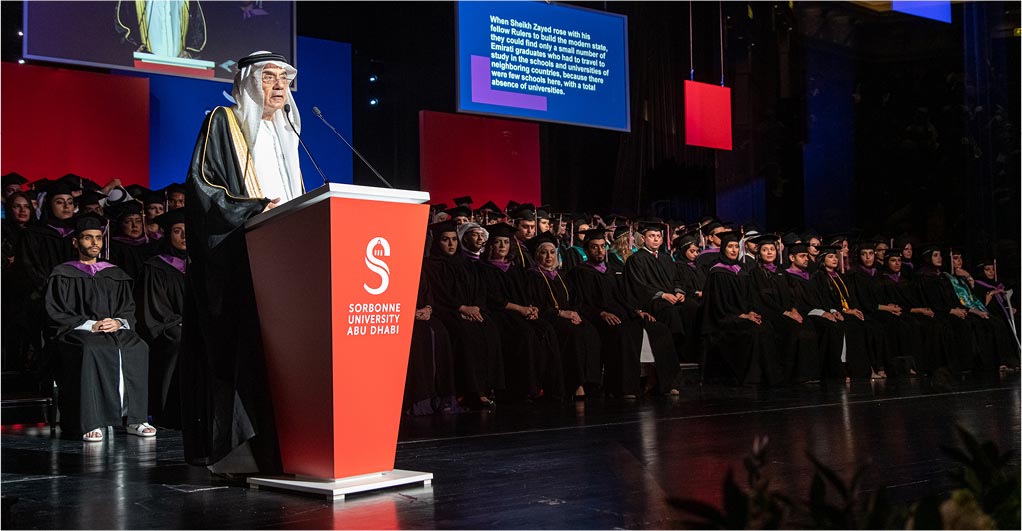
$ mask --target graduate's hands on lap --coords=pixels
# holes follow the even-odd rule
[[[431,306],[426,306],[422,308],[415,311],[415,319],[419,320],[428,321],[431,317]]]
[[[581,324],[582,321],[581,318],[577,312],[568,310],[559,310],[559,316],[563,318],[569,319],[572,323],[576,325]]]
[[[654,316],[644,311],[639,310],[639,313],[640,317],[641,317],[649,322],[656,322],[656,320]]]
[[[673,294],[669,293],[663,293],[662,298],[671,304],[675,304],[679,301],[677,296]]]
[[[954,308],[950,310],[950,314],[961,319],[965,319],[967,316],[967,311],[961,308]]]
[[[749,320],[757,324],[762,324],[762,317],[757,314],[758,313],[752,312],[747,313],[738,315],[741,318]]]
[[[969,313],[972,313],[984,319],[989,319],[989,313],[975,309],[969,309]]]
[[[484,320],[479,307],[475,306],[462,306],[458,309],[463,319],[480,322]]]
[[[802,324],[804,320],[798,311],[798,310],[794,308],[785,312],[784,311],[784,315],[790,318],[800,324]]]
[[[856,309],[848,309],[842,311],[848,315],[852,315],[860,319],[860,320],[864,320],[864,316],[860,310]]]
[[[115,332],[121,328],[120,322],[115,319],[110,318],[106,318],[96,322],[92,328],[92,332],[97,333],[110,333]]]
[[[620,318],[614,314],[609,312],[601,312],[600,315],[602,319],[605,323],[609,325],[614,326],[621,324]]]
[[[889,305],[879,305],[879,309],[890,313],[896,316],[901,316],[902,312],[901,308],[896,304],[891,304]]]
[[[828,312],[824,312],[822,315],[823,318],[832,322],[836,322],[838,320],[834,313]]]

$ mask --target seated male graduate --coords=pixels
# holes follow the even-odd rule
[[[73,245],[78,255],[77,259],[55,266],[49,277],[46,290],[45,306],[50,322],[52,335],[59,353],[58,385],[61,390],[59,403],[64,428],[82,433],[83,440],[90,442],[102,441],[106,427],[117,424],[126,416],[128,433],[143,437],[156,436],[156,429],[147,423],[148,347],[135,332],[135,307],[132,295],[132,280],[122,269],[110,263],[97,260],[103,248],[105,220],[94,214],[83,214],[76,219]]]

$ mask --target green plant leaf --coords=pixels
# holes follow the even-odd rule
[[[723,512],[726,523],[726,527],[730,529],[744,529],[748,527],[749,517],[749,498],[747,494],[741,490],[735,481],[731,470],[729,470],[724,482],[723,490],[724,506]]]
[[[715,507],[706,503],[692,499],[672,498],[667,499],[668,504],[680,510],[688,513],[700,519],[697,521],[686,521],[687,524],[696,524],[692,527],[705,528],[716,528],[721,529],[726,528],[727,522],[721,511]]]
[[[915,507],[913,513],[913,529],[944,529],[942,518],[939,511],[939,507],[942,502],[941,499],[935,496],[927,496],[918,502]]]
[[[848,489],[842,479],[831,469],[818,460],[815,456],[810,453],[806,454],[815,467],[834,488],[839,493],[843,499],[847,500],[849,496]]]

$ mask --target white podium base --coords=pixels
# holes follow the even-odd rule
[[[431,485],[433,477],[432,473],[396,469],[388,472],[368,474],[332,480],[289,476],[281,477],[251,477],[246,480],[251,488],[267,487],[291,490],[325,496],[328,500],[343,501],[346,495],[420,482],[425,486]]]

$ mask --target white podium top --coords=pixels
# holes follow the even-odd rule
[[[252,217],[245,224],[245,230],[251,230],[269,220],[282,216],[327,199],[334,197],[374,201],[416,204],[421,204],[429,201],[430,197],[428,192],[334,183],[320,187],[294,199],[280,206]]]

